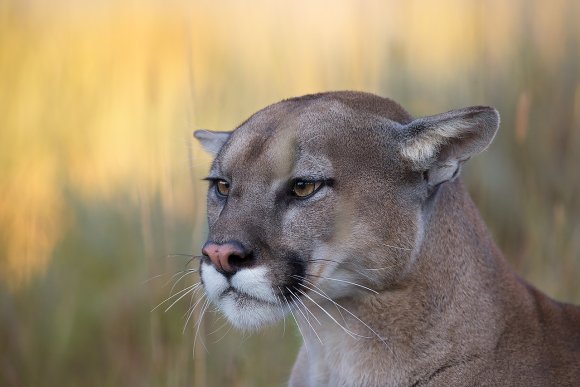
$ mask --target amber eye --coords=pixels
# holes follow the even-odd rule
[[[215,185],[218,193],[223,196],[228,196],[229,192],[229,183],[223,180],[217,180]]]
[[[323,182],[317,181],[310,181],[296,180],[292,188],[292,194],[296,197],[301,198],[305,198],[311,195],[319,189],[322,183]]]

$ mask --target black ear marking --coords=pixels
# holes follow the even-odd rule
[[[451,180],[455,179],[459,174],[461,167],[461,163],[458,163],[457,167],[454,172],[451,178]]]

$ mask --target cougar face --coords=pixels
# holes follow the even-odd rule
[[[474,108],[435,118],[441,122],[438,133],[424,133],[433,125],[429,119],[414,121],[396,102],[368,94],[344,92],[317,95],[287,100],[263,109],[230,133],[198,131],[194,134],[206,149],[216,155],[207,180],[210,184],[207,201],[209,234],[200,268],[202,281],[209,297],[236,327],[250,329],[274,322],[305,302],[319,302],[355,296],[360,293],[377,293],[398,286],[413,266],[423,238],[422,206],[437,185],[456,176],[461,161],[470,156],[468,151],[451,150],[443,157],[435,157],[436,150],[458,131],[466,132],[489,121],[497,121],[497,114],[491,108]],[[485,146],[493,137],[496,127],[485,133]],[[468,138],[473,149],[479,139]]]

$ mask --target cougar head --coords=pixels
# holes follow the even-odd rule
[[[209,233],[200,266],[201,278],[208,296],[237,328],[252,329],[281,319],[292,309],[304,302],[322,302],[377,293],[397,286],[413,269],[423,237],[422,216],[425,205],[437,190],[439,185],[456,177],[463,162],[488,146],[496,132],[500,117],[491,107],[471,107],[415,120],[394,101],[365,93],[335,92],[300,97],[276,103],[256,113],[232,132],[195,131],[195,135],[205,150],[216,155],[208,176],[209,186],[207,201]]]

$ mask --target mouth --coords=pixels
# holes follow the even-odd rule
[[[230,323],[239,329],[246,330],[256,330],[266,325],[270,325],[283,318],[287,312],[278,304],[264,300],[237,290],[230,288],[220,295],[217,305],[222,312],[226,316]]]
[[[224,299],[230,297],[234,299],[238,303],[243,304],[248,303],[252,303],[265,304],[273,306],[277,306],[280,305],[269,300],[265,300],[236,289],[231,286],[223,292],[219,297],[219,299]]]

